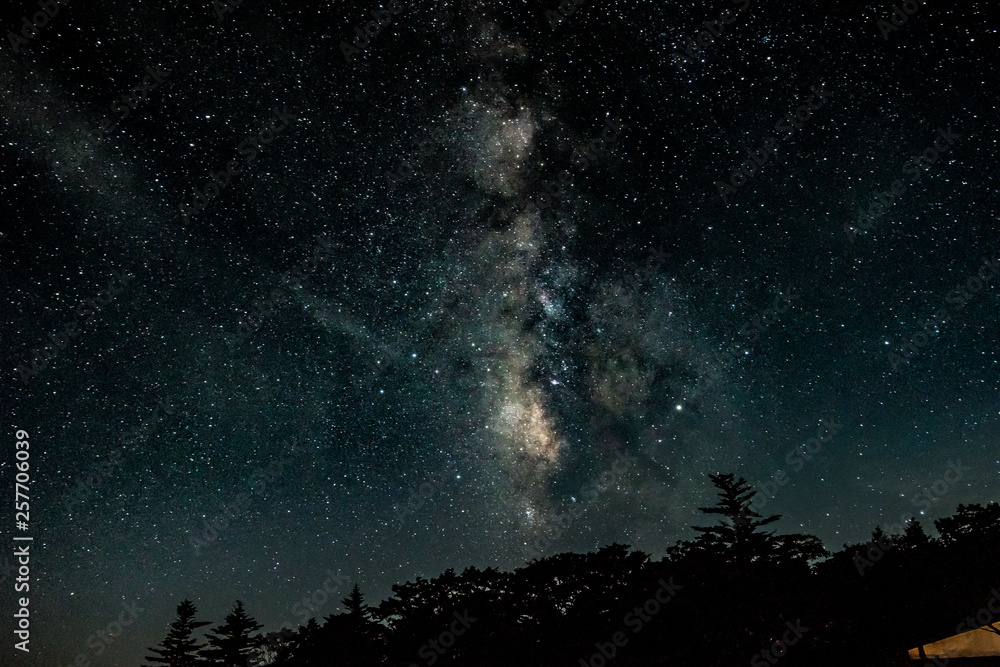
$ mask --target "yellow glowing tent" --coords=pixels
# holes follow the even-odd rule
[[[959,634],[931,643],[922,646],[926,658],[978,658],[995,657],[1000,658],[1000,634],[991,630],[987,625],[980,628]],[[908,650],[910,659],[917,660],[922,659],[920,655],[920,647]],[[1000,624],[994,622],[993,627],[1000,630]]]

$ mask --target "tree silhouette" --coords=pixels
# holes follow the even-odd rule
[[[274,634],[270,653],[259,660],[271,667],[395,667],[424,664],[440,667],[505,667],[511,663],[547,667],[574,664],[632,667],[717,667],[774,665],[780,657],[780,667],[836,667],[861,663],[867,667],[896,667],[907,663],[910,649],[926,659],[925,643],[955,634],[955,626],[1000,634],[1000,623],[979,618],[985,595],[1000,586],[995,554],[1000,553],[1000,505],[960,505],[957,514],[934,521],[940,536],[929,536],[914,519],[898,534],[889,535],[876,525],[868,542],[851,544],[829,556],[816,536],[762,530],[780,517],[764,517],[750,509],[755,491],[734,474],[709,475],[718,493],[718,503],[700,511],[721,518],[719,525],[695,527],[698,539],[668,549],[668,556],[658,561],[625,545],[611,544],[589,554],[561,553],[534,560],[511,572],[470,567],[460,574],[450,569],[433,578],[392,585],[393,596],[371,608],[357,585],[322,626],[313,618],[297,630]],[[191,631],[205,623],[192,621],[195,608],[187,600],[178,609],[179,619],[153,662],[174,667],[198,665],[242,666],[259,625],[244,613],[241,602],[209,639],[210,647],[195,661]],[[230,641],[243,647],[227,657],[218,653]]]
[[[280,639],[275,637],[272,660],[269,665],[285,667],[306,667],[320,664],[324,656],[325,647],[321,641],[321,630],[315,618],[310,618],[305,626],[300,626],[297,631],[290,633],[281,633]],[[325,656],[329,657],[330,653],[326,651]]]
[[[382,627],[372,620],[372,610],[365,602],[359,587],[356,583],[349,596],[340,601],[347,613],[327,617],[323,630],[324,641],[338,651],[340,664],[348,667],[377,664],[381,662],[382,649],[380,639]]]
[[[196,608],[190,600],[184,600],[177,607],[177,620],[172,623],[167,636],[158,648],[152,646],[148,649],[157,655],[144,658],[149,662],[170,667],[194,667],[206,664],[199,655],[199,651],[204,648],[204,644],[198,644],[191,635],[197,628],[211,624],[207,621],[195,621]]]
[[[696,543],[699,547],[714,550],[721,548],[730,554],[733,561],[739,563],[747,563],[770,554],[773,531],[758,531],[762,527],[780,520],[780,515],[774,515],[764,518],[750,506],[757,491],[751,489],[744,478],[735,479],[734,474],[708,475],[712,482],[718,490],[719,499],[715,507],[698,509],[707,514],[718,514],[729,520],[718,525],[705,527],[693,526],[694,530],[700,532],[701,536]]]
[[[904,533],[899,546],[906,549],[923,549],[927,547],[930,541],[919,521],[912,517],[904,529]]]
[[[352,618],[358,621],[364,620],[366,621],[371,619],[371,610],[369,606],[364,603],[363,596],[357,583],[355,584],[349,596],[340,601]]]
[[[355,585],[350,595],[340,602],[348,611],[327,617],[321,627],[313,617],[295,632],[273,643],[271,660],[268,664],[274,667],[308,667],[331,664],[331,656],[336,656],[336,665],[344,667],[366,667],[383,663],[385,637],[381,636],[385,628],[371,619],[372,610],[366,605],[359,586]]]
[[[205,658],[206,664],[222,667],[248,667],[252,658],[259,656],[264,640],[257,631],[264,627],[245,613],[242,602],[237,600],[234,609],[226,618],[223,624],[211,630],[207,636],[208,646],[201,651],[201,655]]]
[[[946,545],[953,545],[965,543],[971,545],[981,546],[1000,537],[1000,504],[992,502],[985,507],[978,504],[958,505],[958,511],[954,516],[941,518],[934,522],[941,536],[942,542]]]

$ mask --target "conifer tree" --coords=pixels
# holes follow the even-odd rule
[[[259,656],[264,640],[258,632],[263,626],[246,614],[241,601],[237,600],[233,611],[228,614],[223,624],[209,631],[207,638],[209,646],[200,651],[207,664],[220,667],[247,667],[252,659]]]
[[[148,662],[169,667],[198,667],[205,664],[198,652],[206,645],[197,643],[192,634],[197,628],[211,624],[207,621],[195,621],[196,608],[190,600],[184,600],[177,607],[177,620],[172,623],[166,638],[158,647],[150,647],[149,650],[156,654],[145,658]]]
[[[734,474],[708,475],[718,491],[719,499],[715,507],[698,509],[707,514],[719,514],[729,520],[718,525],[705,527],[691,527],[702,534],[698,542],[703,547],[722,547],[730,551],[734,560],[742,562],[753,560],[755,556],[765,555],[769,551],[768,545],[774,532],[757,531],[762,527],[770,524],[780,519],[780,515],[773,515],[765,518],[750,507],[757,491],[751,489],[744,478],[735,479]]]
[[[355,584],[349,596],[340,601],[345,608],[352,619],[357,621],[364,620],[370,620],[371,616],[371,609],[364,601],[363,596],[357,583]]]

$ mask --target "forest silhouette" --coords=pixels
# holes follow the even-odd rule
[[[959,505],[954,515],[933,521],[939,537],[928,537],[920,523],[912,519],[901,534],[888,535],[876,526],[868,543],[846,544],[838,553],[827,552],[816,536],[779,533],[769,527],[781,516],[762,516],[751,508],[755,492],[742,477],[709,475],[719,495],[716,505],[699,509],[717,523],[693,527],[697,537],[670,547],[661,561],[617,543],[588,554],[563,553],[535,560],[511,572],[470,567],[458,575],[451,568],[435,578],[392,585],[393,595],[374,608],[366,604],[358,584],[341,603],[345,611],[291,630],[265,633],[239,602],[221,625],[210,629],[204,638],[194,637],[208,622],[196,620],[197,610],[189,600],[182,601],[166,638],[146,658],[148,666],[302,667],[525,666],[750,666],[914,665],[906,650],[971,629],[1000,634],[1000,612],[993,614],[991,600],[1000,601],[1000,505]],[[946,660],[930,658],[919,664],[1000,664],[1000,658]]]

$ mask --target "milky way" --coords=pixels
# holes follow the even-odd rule
[[[893,8],[874,3],[789,11],[771,0],[670,5],[584,2],[555,22],[556,3],[406,2],[346,58],[378,7],[364,2],[278,6],[246,0],[238,5],[71,4],[15,51],[7,38],[0,77],[4,369],[7,429],[31,432],[35,483],[38,649],[25,664],[59,665],[83,653],[99,664],[86,639],[112,620],[107,609],[136,601],[147,610],[100,658],[108,664],[137,664],[185,596],[197,601],[200,615],[218,622],[238,597],[268,629],[299,620],[291,606],[339,568],[376,603],[397,583],[471,565],[512,568],[541,555],[625,542],[658,556],[689,531],[713,496],[706,473],[735,472],[760,489],[782,471],[791,480],[767,500],[784,530],[810,532],[835,548],[909,512],[927,524],[958,505],[997,497],[997,284],[969,279],[996,255],[995,108],[986,76],[993,58],[984,7],[923,7],[899,30],[884,35],[877,25]],[[831,96],[758,164],[776,126],[822,83]],[[744,7],[722,33],[680,65],[674,54],[728,6]],[[957,458],[972,471],[928,510],[914,501]],[[901,190],[892,186],[941,133],[956,139]],[[825,420],[844,425],[801,467],[794,455]],[[19,31],[26,6],[9,7],[2,25]],[[113,276],[130,276],[113,298],[103,297]],[[159,80],[138,99],[135,90],[152,71]],[[265,135],[276,111],[290,122]],[[898,194],[860,219],[886,191]],[[741,182],[722,198],[717,182]],[[572,526],[552,529],[572,509]]]

